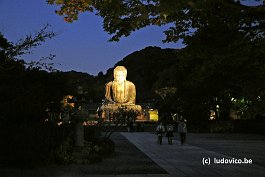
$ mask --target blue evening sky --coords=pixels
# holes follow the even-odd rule
[[[51,26],[50,30],[60,33],[59,35],[40,46],[34,49],[34,53],[28,56],[24,57],[30,60],[38,60],[42,57],[48,56],[50,53],[56,55],[54,62],[57,63],[56,68],[65,71],[75,70],[76,71],[86,72],[90,74],[96,75],[102,70],[104,74],[107,69],[114,66],[114,64],[122,59],[126,56],[135,51],[140,50],[148,46],[158,46],[162,48],[180,48],[181,44],[171,43],[167,44],[163,44],[162,41],[164,38],[163,29],[160,27],[150,27],[134,32],[128,37],[123,38],[118,42],[108,42],[111,36],[103,31],[101,18],[87,12],[81,15],[78,21],[71,23],[64,22],[63,17],[57,15],[53,12],[57,7],[55,6],[47,5],[46,0],[0,0],[0,30],[8,40],[15,42],[28,34],[34,34],[46,24],[50,24]]]
[[[132,33],[129,37],[122,38],[119,42],[107,42],[110,37],[102,28],[102,20],[101,18],[87,12],[82,14],[79,18],[79,20],[73,23],[68,23],[64,22],[63,17],[57,15],[53,12],[58,8],[55,6],[48,5],[45,0],[0,0],[0,32],[10,41],[15,42],[29,34],[34,34],[47,24],[51,25],[50,31],[51,30],[60,34],[59,35],[35,49],[33,54],[24,57],[28,61],[33,60],[37,60],[50,54],[55,54],[57,58],[53,61],[57,64],[56,68],[64,71],[68,71],[72,70],[84,72],[95,75],[102,70],[104,74],[107,69],[114,66],[114,64],[122,59],[126,56],[135,51],[140,50],[148,46],[158,46],[162,48],[180,48],[182,47],[181,43],[161,43],[165,36],[164,36],[162,27],[151,26]],[[250,6],[251,1],[243,1]]]

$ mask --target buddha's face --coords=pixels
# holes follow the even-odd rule
[[[117,71],[115,74],[115,80],[119,82],[117,83],[121,83],[125,81],[126,79],[126,75],[124,71]]]

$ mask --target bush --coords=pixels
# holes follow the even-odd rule
[[[115,143],[111,140],[107,138],[100,138],[93,142],[90,142],[86,143],[86,150],[88,151],[87,156],[87,160],[88,158],[89,163],[94,163],[102,161],[102,157],[104,156],[108,156],[114,153],[115,151]]]
[[[72,129],[71,125],[62,125],[58,127],[54,124],[50,123],[46,123],[44,124],[16,124],[1,126],[1,132],[2,145],[0,148],[0,156],[2,157],[0,163],[5,166],[20,167],[31,167],[50,164],[59,163],[69,163],[71,158],[72,148],[73,150],[73,144],[70,137],[72,136]]]
[[[72,139],[69,137],[67,137],[59,146],[55,151],[54,154],[55,152],[55,162],[61,164],[68,164],[72,162],[73,162],[73,139]]]
[[[108,138],[100,138],[99,127],[95,126],[86,126],[85,129],[85,133],[84,137],[86,142],[85,145],[85,152],[83,152],[84,158],[85,158],[85,162],[83,163],[94,163],[102,161],[102,157],[105,156],[107,156],[113,154],[115,150],[115,145],[113,141]]]
[[[113,154],[115,151],[115,144],[111,139],[107,138],[100,138],[97,143],[98,146],[101,147],[101,148],[99,152],[102,155],[107,156]]]
[[[85,130],[84,139],[89,142],[92,141],[96,141],[96,140],[99,136],[100,132],[99,134],[99,128],[96,126],[85,126],[84,129],[85,127],[84,132]]]

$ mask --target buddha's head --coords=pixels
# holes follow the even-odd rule
[[[127,73],[127,69],[123,66],[117,66],[114,70],[114,80],[118,82],[119,83],[121,83],[125,81],[126,79]]]

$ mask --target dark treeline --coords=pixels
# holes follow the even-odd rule
[[[1,92],[3,93],[1,106],[2,116],[2,121],[8,117],[35,117],[37,114],[40,118],[44,108],[52,102],[58,107],[61,98],[67,94],[75,94],[77,86],[83,86],[87,99],[99,103],[104,97],[104,84],[113,79],[113,68],[117,65],[124,65],[128,70],[128,74],[127,79],[135,83],[137,90],[137,102],[156,102],[155,106],[163,112],[177,112],[183,114],[193,120],[201,120],[208,119],[210,109],[216,110],[216,105],[220,105],[220,119],[229,119],[229,112],[231,108],[244,113],[243,118],[254,118],[258,115],[263,115],[264,111],[263,107],[264,103],[263,97],[264,93],[264,41],[239,40],[236,37],[231,45],[227,45],[227,42],[222,45],[214,41],[210,41],[200,46],[196,40],[187,47],[182,49],[162,49],[158,47],[149,47],[133,53],[129,55],[119,62],[105,74],[101,72],[96,76],[73,71],[69,72],[50,72],[44,71],[37,67],[26,67],[23,60],[5,59],[1,56]],[[241,100],[241,102],[234,102],[230,100]],[[2,56],[4,56],[4,50],[2,50]],[[231,38],[234,36],[227,36]]]
[[[124,65],[128,70],[128,74],[127,79],[135,83],[137,91],[137,103],[156,101],[156,107],[166,112],[178,112],[184,114],[192,120],[207,120],[209,117],[209,109],[216,110],[216,105],[220,105],[220,115],[219,119],[225,120],[229,119],[229,111],[232,109],[243,112],[242,119],[251,119],[257,117],[257,115],[263,115],[264,111],[263,107],[264,101],[262,97],[264,90],[264,74],[263,49],[261,44],[246,43],[241,44],[242,50],[239,55],[239,50],[232,50],[226,46],[217,50],[216,48],[214,53],[208,45],[200,48],[207,50],[203,56],[197,48],[187,47],[183,49],[162,49],[158,47],[148,47],[140,51],[135,52],[129,55],[114,65]],[[87,79],[90,78],[90,81],[85,81],[85,77],[80,83],[89,89],[94,102],[100,102],[104,96],[104,84],[113,79],[113,67],[108,70],[106,74],[100,73],[95,77],[87,75]]]
[[[66,125],[58,127],[48,122],[46,124],[44,121],[47,116],[47,107],[54,113],[58,115],[61,107],[60,103],[63,96],[73,92],[72,87],[68,85],[67,79],[60,71],[55,71],[49,63],[35,62],[26,63],[21,57],[24,54],[30,53],[33,49],[55,35],[54,33],[47,31],[47,26],[35,35],[29,35],[15,43],[9,41],[0,32],[0,91],[1,95],[0,100],[0,136],[1,140],[0,155],[0,166],[23,166],[27,167],[52,163],[59,162],[63,163],[68,160],[68,152],[71,146],[61,146],[64,144],[70,144],[72,141],[66,138],[72,133],[70,125]]]

